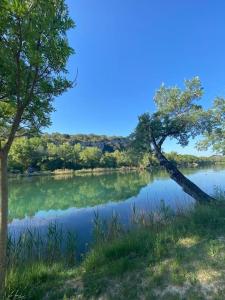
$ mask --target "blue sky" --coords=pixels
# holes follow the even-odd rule
[[[56,111],[52,116],[52,125],[48,131],[74,134],[79,133],[90,133],[128,136],[137,125],[137,117],[144,112],[154,110],[153,96],[155,91],[163,81],[167,85],[177,85],[182,86],[183,80],[198,75],[201,79],[206,92],[201,103],[208,108],[216,95],[225,96],[225,1],[221,0],[119,0],[67,0],[71,16],[76,23],[76,28],[69,33],[69,40],[76,53],[69,61],[69,77],[74,78],[78,68],[77,86],[55,100]],[[178,147],[173,141],[166,144],[166,151],[174,150],[184,153],[197,153],[192,144],[184,149]]]

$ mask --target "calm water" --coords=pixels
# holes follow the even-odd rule
[[[183,192],[177,184],[170,180],[166,172],[161,171],[147,172],[114,173],[101,175],[70,176],[40,177],[34,177],[10,180],[9,227],[10,231],[17,234],[27,228],[38,228],[44,231],[50,222],[56,222],[64,228],[77,231],[79,243],[83,244],[91,239],[94,212],[98,211],[99,215],[104,218],[109,218],[113,212],[118,214],[122,222],[127,224],[131,211],[132,206],[135,204],[136,208],[142,210],[154,210],[158,208],[162,199],[175,210],[177,207],[186,206],[193,202],[191,198]],[[207,192],[212,194],[217,185],[225,190],[225,166],[221,167],[200,169],[184,169],[183,172],[193,181]]]

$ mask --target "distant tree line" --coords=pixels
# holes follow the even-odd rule
[[[111,152],[117,150],[123,150],[128,147],[129,143],[129,139],[125,137],[117,136],[95,135],[97,134],[78,134],[74,135],[68,134],[55,133],[49,134],[45,133],[43,136],[48,142],[56,144],[69,143],[70,145],[81,144],[81,146],[86,146],[95,147],[95,146],[99,148],[103,151],[105,152],[106,151]]]
[[[100,147],[94,146],[86,146],[81,142],[85,140],[91,143],[92,141],[90,137],[83,136],[83,140],[79,140],[79,143],[74,141],[76,139],[65,138],[65,135],[55,134],[42,135],[44,136],[30,138],[24,137],[16,139],[9,153],[9,168],[10,172],[26,172],[27,170],[40,171],[53,171],[57,169],[74,169],[72,170],[95,168],[108,168],[131,167],[145,168],[149,167],[158,166],[159,164],[154,155],[148,152],[136,153],[131,148],[120,145],[114,146],[113,141],[117,141],[120,139],[115,137],[111,138],[110,151],[104,151],[105,146],[100,145]],[[166,154],[169,160],[178,165],[201,165],[218,160],[218,157],[198,157],[191,155],[181,155],[174,152]],[[103,142],[106,144],[110,141],[110,138],[100,140],[96,135],[96,140]],[[123,144],[130,144],[127,142]]]

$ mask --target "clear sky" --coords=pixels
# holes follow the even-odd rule
[[[130,134],[137,124],[137,117],[144,112],[154,110],[153,96],[155,91],[163,81],[167,85],[177,85],[182,86],[183,80],[198,75],[201,79],[206,92],[201,103],[208,108],[216,95],[225,96],[225,0],[67,0],[71,16],[76,23],[76,28],[69,33],[69,40],[76,53],[69,61],[69,70],[71,78],[75,78],[77,68],[78,70],[77,86],[73,89],[56,99],[55,106],[57,111],[52,115],[52,125],[48,131],[74,134],[79,133],[90,133],[126,136]],[[182,149],[172,142],[166,144],[166,150],[174,150],[184,153],[197,153],[192,144],[188,147]]]

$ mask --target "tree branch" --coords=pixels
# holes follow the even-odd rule
[[[18,108],[15,116],[13,122],[9,135],[9,136],[6,143],[2,149],[3,152],[7,154],[9,151],[11,146],[17,130],[19,130],[18,129],[24,109],[22,106],[18,106],[20,107]]]
[[[163,136],[159,141],[158,144],[157,144],[160,149],[161,149],[162,145],[168,136],[167,135]]]
[[[5,145],[4,146],[3,151],[6,153],[10,152],[9,151],[18,129],[25,109],[29,104],[32,98],[34,89],[35,87],[38,76],[38,72],[39,68],[38,63],[35,68],[35,72],[32,84],[28,97],[27,96],[23,104],[21,106],[21,102],[17,103],[17,109],[9,135],[8,139]],[[37,43],[37,51],[39,50],[40,44],[40,37]]]
[[[22,34],[21,25],[21,21],[22,20],[18,19],[18,23],[19,31],[18,35],[19,41],[19,48],[16,54],[16,66],[17,72],[16,82],[17,90],[17,103],[19,103],[20,99],[20,94],[21,78],[21,74],[20,57],[22,49]]]

